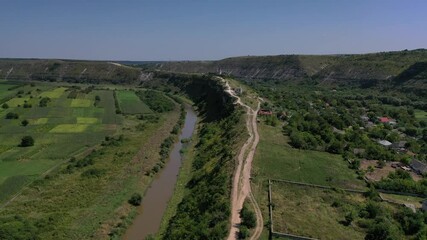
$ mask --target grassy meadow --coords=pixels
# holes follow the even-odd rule
[[[253,178],[252,183],[252,189],[262,212],[265,224],[269,218],[268,201],[268,179],[281,179],[344,188],[349,188],[364,189],[364,182],[357,179],[357,175],[351,170],[341,156],[324,152],[294,149],[288,143],[288,137],[283,134],[280,126],[274,127],[266,125],[262,120],[258,125],[258,130],[260,135],[260,139],[255,156],[252,173]],[[303,230],[307,228],[302,225],[291,225],[294,227],[291,233],[308,234],[312,236],[316,236],[316,232],[304,232]],[[279,202],[275,209],[279,210],[276,214],[280,215],[278,220],[274,226],[284,226],[288,223],[289,219],[282,218]],[[337,218],[342,217],[339,215],[327,215],[321,217],[326,220],[325,225],[332,222],[335,224]],[[326,228],[331,231],[331,236],[335,236],[339,238],[342,228],[334,228],[335,225]],[[280,195],[282,191],[288,191],[275,186],[275,197],[281,199],[286,199],[287,195]],[[350,232],[354,239],[360,239],[361,234],[351,229],[342,233]],[[298,208],[283,205],[283,208],[289,211],[305,211]],[[268,229],[266,227],[261,235],[261,239],[269,239]],[[316,221],[315,216],[304,216],[300,215],[300,219],[305,219],[305,217],[314,218],[308,221]],[[321,201],[314,194],[311,201]],[[297,202],[298,196],[293,199]],[[316,208],[324,206],[317,205]],[[278,227],[275,231],[281,230]],[[285,200],[280,200],[280,202],[285,202]],[[325,210],[317,214],[322,214]]]
[[[317,151],[303,150],[295,149],[288,145],[288,138],[281,131],[281,127],[273,127],[263,124],[259,124],[260,140],[255,157],[255,174],[263,178],[282,179],[302,182],[323,185],[327,185],[344,188],[363,188],[364,184],[363,181],[357,179],[357,175],[352,170],[348,168],[348,163],[344,161],[340,155]]]
[[[309,187],[303,187],[285,183],[273,182],[272,187],[273,219],[274,227],[274,231],[321,239],[364,239],[365,233],[363,230],[354,225],[345,226],[339,222],[344,221],[346,212],[332,206],[334,201],[347,202],[350,204],[362,204],[365,200],[361,194],[351,194]]]

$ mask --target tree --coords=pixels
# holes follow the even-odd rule
[[[390,222],[386,222],[382,222],[376,223],[369,228],[367,235],[366,234],[365,240],[384,240],[399,239],[396,235],[395,230]]]
[[[8,104],[6,103],[5,102],[2,106],[3,109],[5,109],[9,108]]]
[[[23,108],[31,108],[32,106],[32,105],[26,102],[26,103],[23,104]]]
[[[33,146],[34,144],[34,139],[30,136],[24,136],[21,140],[21,144],[18,146],[22,147],[26,147]]]
[[[25,121],[24,119],[21,123],[22,126],[27,126],[29,123],[29,121],[25,119]]]
[[[418,133],[417,128],[413,127],[408,127],[405,129],[405,133],[410,136],[414,136],[413,137],[417,136]]]
[[[304,137],[297,131],[295,130],[291,132],[290,138],[291,142],[290,143],[293,147],[303,149],[307,148],[307,144],[304,139]]]
[[[343,147],[342,142],[337,140],[333,140],[331,144],[328,146],[326,150],[331,153],[339,154],[342,153],[343,149]]]
[[[386,163],[384,160],[378,160],[377,165],[377,167],[381,169],[385,167]]]
[[[52,100],[48,97],[45,97],[41,99],[39,103],[39,107],[47,107],[47,103],[51,101]]]
[[[142,200],[142,196],[138,193],[134,193],[128,201],[131,205],[135,206],[139,206],[141,204]]]
[[[9,112],[8,114],[7,112],[6,119],[18,119],[19,117],[20,116],[16,113]]]
[[[246,205],[244,205],[240,212],[240,214],[242,221],[242,225],[246,226],[249,230],[250,229],[256,226],[256,218],[254,213],[248,209]]]
[[[250,234],[248,228],[245,226],[241,226],[239,229],[238,238],[241,239],[247,239],[245,238],[249,237]]]

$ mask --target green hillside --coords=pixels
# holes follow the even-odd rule
[[[140,69],[130,67],[111,62],[93,61],[50,60],[34,59],[0,59],[0,79],[13,80],[29,80],[52,81],[63,81],[79,83],[98,83],[102,82],[119,83],[128,83],[137,81],[140,79],[141,73]]]
[[[256,79],[269,80],[296,81],[307,80],[314,83],[327,84],[348,84],[364,86],[371,86],[380,83],[387,83],[401,74],[416,66],[426,69],[425,64],[427,61],[427,50],[423,49],[416,49],[418,50],[372,53],[368,54],[342,55],[290,55],[237,57],[229,58],[217,61],[199,62],[195,61],[177,62],[158,63],[150,65],[152,68],[165,71],[178,72],[209,73],[213,73],[229,75],[247,80]],[[419,77],[425,80],[425,75]],[[415,84],[413,81],[409,85]]]

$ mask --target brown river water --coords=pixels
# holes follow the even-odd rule
[[[179,137],[179,141],[175,143],[165,166],[153,180],[150,186],[144,196],[141,205],[138,209],[138,214],[131,225],[127,230],[123,238],[125,240],[142,240],[149,235],[154,235],[159,229],[162,218],[167,206],[167,204],[173,193],[179,171],[181,166],[182,160],[180,152],[183,146],[180,140],[192,137],[197,121],[197,116],[191,106],[185,106],[186,116],[184,126]]]

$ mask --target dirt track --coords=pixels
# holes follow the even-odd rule
[[[225,91],[238,100],[235,103],[243,106],[246,110],[246,125],[249,135],[249,137],[241,149],[238,158],[238,163],[234,175],[233,180],[231,200],[232,204],[231,215],[231,226],[228,238],[228,240],[232,240],[237,239],[237,237],[239,230],[238,228],[241,222],[240,215],[239,213],[243,206],[245,199],[249,197],[257,218],[257,223],[253,233],[250,239],[258,239],[263,229],[263,221],[261,212],[257,203],[251,191],[250,178],[253,158],[259,141],[259,136],[257,128],[257,113],[260,107],[260,102],[258,99],[258,105],[256,110],[243,103],[240,98],[236,95],[227,82],[223,79],[220,79],[225,83],[226,89]]]

